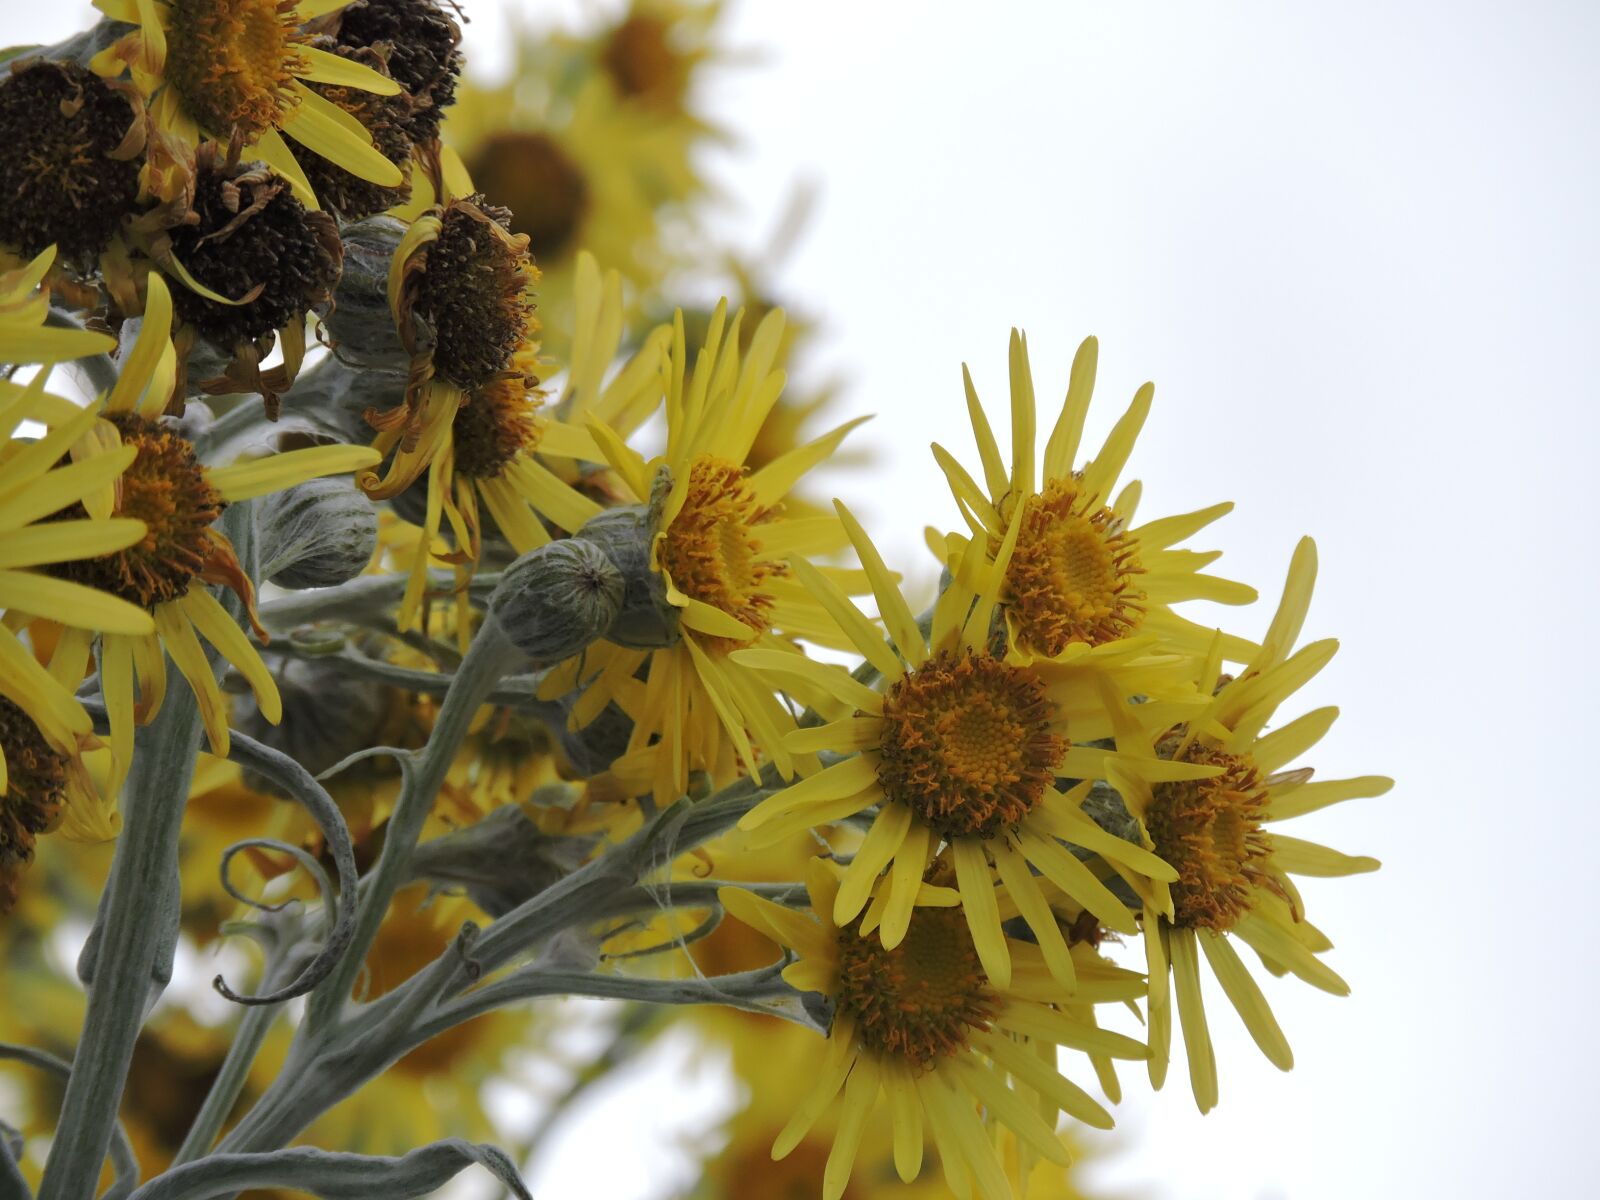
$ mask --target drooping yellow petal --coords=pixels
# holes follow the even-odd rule
[[[1232,947],[1226,936],[1205,932],[1195,935],[1221,986],[1264,1055],[1281,1070],[1288,1071],[1294,1066],[1292,1051],[1260,989]]]
[[[227,702],[221,693],[213,670],[184,609],[175,601],[156,605],[154,616],[162,643],[180,672],[189,683],[197,702],[212,753],[226,758],[230,745]]]
[[[844,926],[859,914],[883,871],[899,851],[912,822],[912,812],[903,804],[886,804],[880,811],[846,871],[835,898],[833,920],[836,925]]]
[[[204,587],[193,587],[178,603],[199,633],[219,651],[226,660],[236,668],[251,686],[262,716],[271,724],[278,724],[282,717],[282,703],[274,678],[244,632],[215,597]]]
[[[1182,1027],[1193,1095],[1202,1113],[1209,1112],[1217,1104],[1218,1088],[1214,1052],[1204,1012],[1194,931],[1180,928],[1172,930],[1170,942],[1178,1013]]]
[[[784,1158],[797,1146],[838,1093],[856,1060],[857,1050],[853,1036],[853,1024],[847,1019],[836,1021],[828,1039],[827,1054],[820,1065],[813,1085],[796,1107],[790,1119],[775,1139],[771,1153],[774,1160]]]
[[[877,1101],[880,1090],[878,1073],[871,1059],[864,1056],[858,1059],[845,1084],[843,1099],[831,1149],[825,1164],[823,1183],[823,1200],[840,1200],[847,1187],[868,1114]]]
[[[982,842],[974,838],[958,837],[950,843],[966,922],[982,966],[992,985],[1001,990],[1009,987],[1011,979],[1011,960],[999,914],[994,887]]]
[[[1069,992],[1077,987],[1077,979],[1070,951],[1061,932],[1059,924],[1024,857],[1004,837],[994,839],[989,845],[998,874],[1022,916],[1034,934],[1052,976]]]
[[[375,466],[382,456],[370,446],[330,444],[293,450],[205,471],[207,480],[227,501],[236,502],[280,491],[314,478],[354,472]]]

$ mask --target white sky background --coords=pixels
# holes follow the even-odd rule
[[[1161,1095],[1128,1070],[1112,1177],[1153,1182],[1175,1200],[1580,1193],[1592,1181],[1590,1101],[1597,1064],[1589,903],[1598,830],[1591,777],[1595,521],[1596,137],[1600,8],[1584,3],[1284,3],[776,4],[744,0],[728,22],[733,45],[765,51],[761,65],[723,71],[707,99],[746,140],[716,171],[738,206],[726,219],[752,245],[801,177],[822,187],[812,226],[779,277],[794,307],[824,318],[824,357],[852,380],[845,409],[880,414],[863,432],[882,469],[837,479],[895,563],[923,571],[921,525],[955,518],[926,444],[935,438],[970,461],[958,366],[966,360],[1003,433],[1006,334],[1013,323],[1029,331],[1041,404],[1061,395],[1077,341],[1101,336],[1100,388],[1086,444],[1094,446],[1144,379],[1157,381],[1156,406],[1129,469],[1144,480],[1147,517],[1233,498],[1240,508],[1196,544],[1227,549],[1221,567],[1270,597],[1232,620],[1243,633],[1262,631],[1297,537],[1316,536],[1323,570],[1305,637],[1340,636],[1341,655],[1301,696],[1304,708],[1340,702],[1346,714],[1315,756],[1321,776],[1387,772],[1400,781],[1390,796],[1307,818],[1294,832],[1385,861],[1378,875],[1306,884],[1310,915],[1339,945],[1329,959],[1355,989],[1338,1000],[1291,980],[1263,982],[1298,1057],[1287,1077],[1261,1060],[1217,989],[1208,994],[1223,1093],[1209,1118],[1194,1112],[1180,1055]],[[600,1177],[631,1118],[675,1110],[671,1068],[650,1075],[656,1104],[613,1088],[610,1110],[580,1121],[532,1181],[546,1194],[646,1200],[639,1174]],[[4,42],[51,39],[82,24],[81,4],[42,8],[4,0]],[[495,66],[502,4],[468,1],[474,61]]]

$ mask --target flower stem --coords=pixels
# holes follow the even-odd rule
[[[89,991],[86,1015],[38,1200],[86,1200],[93,1196],[114,1130],[135,1043],[147,1013],[169,981],[178,934],[180,899],[177,853],[180,827],[202,732],[199,709],[189,686],[171,687],[154,722],[136,732],[135,753],[123,794],[124,822],[96,926],[79,967]]]

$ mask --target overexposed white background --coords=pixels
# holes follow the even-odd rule
[[[1221,1078],[1221,1107],[1202,1120],[1189,1099],[1180,1055],[1167,1090],[1152,1097],[1132,1070],[1105,1180],[1142,1181],[1176,1200],[1581,1194],[1592,1180],[1589,1102],[1598,1061],[1590,905],[1600,833],[1589,762],[1595,713],[1596,319],[1600,9],[1589,3],[1195,3],[744,3],[732,4],[727,39],[762,61],[716,72],[705,98],[745,142],[710,163],[734,203],[722,219],[754,245],[800,178],[821,188],[812,223],[777,280],[795,307],[823,318],[825,359],[849,378],[848,409],[880,414],[864,431],[883,469],[837,480],[900,566],[922,571],[921,526],[953,519],[926,444],[935,438],[970,459],[958,367],[967,360],[985,399],[1003,402],[1008,327],[1029,331],[1041,403],[1062,393],[1073,349],[1087,332],[1101,336],[1100,388],[1087,445],[1106,429],[1141,381],[1155,379],[1157,404],[1132,462],[1151,515],[1234,498],[1240,507],[1200,543],[1227,549],[1221,567],[1273,598],[1298,536],[1316,536],[1323,567],[1306,637],[1341,637],[1341,655],[1302,697],[1306,706],[1339,702],[1346,714],[1315,756],[1321,776],[1384,772],[1399,780],[1391,795],[1307,819],[1301,834],[1385,861],[1378,875],[1306,885],[1311,915],[1338,943],[1330,961],[1356,989],[1338,1000],[1289,980],[1264,985],[1297,1052],[1296,1071],[1284,1077],[1261,1060],[1219,993],[1209,996]],[[655,1068],[602,1091],[530,1177],[537,1193],[645,1200],[684,1183],[687,1164],[669,1143],[722,1102],[713,1076],[680,1095],[686,1064],[669,1045]],[[6,0],[0,42],[54,39],[85,21],[85,4],[39,7]],[[473,63],[501,70],[506,3],[468,0]],[[663,1148],[637,1165],[618,1152],[653,1127]],[[1235,618],[1244,633],[1264,629],[1271,599]]]

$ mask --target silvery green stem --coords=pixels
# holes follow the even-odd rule
[[[613,915],[710,903],[705,883],[643,885],[642,879],[665,869],[675,857],[730,829],[741,815],[781,785],[774,772],[761,783],[744,778],[698,805],[683,800],[660,814],[641,830],[492,923],[481,935],[470,924],[437,961],[373,1003],[359,1007],[343,1021],[301,1026],[284,1069],[251,1111],[222,1142],[222,1151],[265,1151],[285,1144],[320,1115],[431,1035],[467,1019],[465,1007],[445,1008],[445,1000],[469,988],[488,972],[529,951],[563,929]],[[759,996],[747,990],[753,978],[729,985],[733,991],[691,987],[684,991],[659,988],[656,980],[594,976],[579,972],[561,977],[560,986],[574,984],[581,993],[664,1003],[743,1003],[795,993],[763,979],[759,987],[774,989]],[[506,1004],[527,996],[554,994],[556,975],[547,971],[535,982],[519,974],[519,982],[493,994]],[[788,1012],[769,1004],[761,1009],[817,1024],[792,1003]],[[349,972],[366,952],[354,948],[343,965]],[[330,997],[339,1003],[349,994],[350,982]],[[457,1004],[475,1003],[479,990]],[[416,786],[408,778],[402,796]]]
[[[225,1060],[202,1106],[172,1162],[173,1167],[202,1157],[209,1151],[244,1087],[251,1067],[267,1034],[281,1010],[275,1006],[256,1006],[247,1008],[234,1034]]]
[[[113,1188],[107,1193],[107,1200],[118,1194],[127,1194],[138,1182],[138,1167],[131,1144],[119,1122],[115,1124],[109,1150],[114,1172]],[[0,1043],[0,1060],[18,1061],[65,1079],[69,1077],[72,1069],[71,1064],[50,1053],[31,1047]],[[11,1193],[5,1189],[12,1183],[4,1171],[0,1171],[0,1197],[10,1200]],[[12,1160],[4,1146],[0,1144],[0,1164],[11,1164]],[[18,1195],[31,1196],[18,1171],[14,1179],[22,1188]]]
[[[485,1168],[520,1200],[532,1200],[512,1161],[496,1147],[447,1138],[397,1158],[332,1152],[306,1146],[272,1153],[219,1155],[173,1168],[140,1188],[131,1200],[205,1200],[249,1188],[282,1187],[333,1200],[361,1196],[380,1196],[388,1200],[403,1200],[430,1195],[471,1165]]]
[[[86,1200],[94,1194],[101,1162],[112,1139],[134,1046],[146,1016],[169,982],[179,934],[181,891],[178,863],[179,833],[204,727],[197,702],[183,675],[168,663],[170,686],[159,714],[149,724],[136,730],[133,760],[122,793],[123,826],[95,924],[78,964],[88,992],[87,1011],[38,1200]],[[248,575],[255,577],[256,559],[252,502],[232,505],[220,521]],[[243,604],[229,592],[223,602],[236,621],[244,616]]]
[[[477,711],[503,675],[517,664],[518,655],[492,615],[483,621],[446,695],[426,746],[409,759],[411,765],[405,770],[402,788],[388,825],[381,856],[373,872],[363,881],[355,931],[344,958],[312,995],[306,1026],[313,1030],[336,1017],[344,1006],[395,892],[406,879],[410,857],[430,814],[439,789]]]
[[[123,826],[101,906],[92,960],[79,966],[90,979],[87,1013],[39,1194],[40,1200],[86,1200],[94,1194],[102,1162],[112,1138],[134,1046],[147,1013],[170,978],[179,920],[178,837],[202,731],[199,709],[191,690],[174,669],[175,681],[154,721],[136,732],[133,762],[122,795]]]
[[[287,630],[301,624],[319,620],[347,620],[357,624],[370,620],[371,615],[397,603],[405,590],[407,579],[403,575],[363,576],[336,587],[294,594],[271,600],[260,606],[260,615],[264,624],[272,631]],[[485,601],[499,581],[497,572],[476,575],[469,586],[469,593],[475,601]],[[449,571],[435,570],[429,572],[429,589],[441,592],[452,591],[455,579]]]

